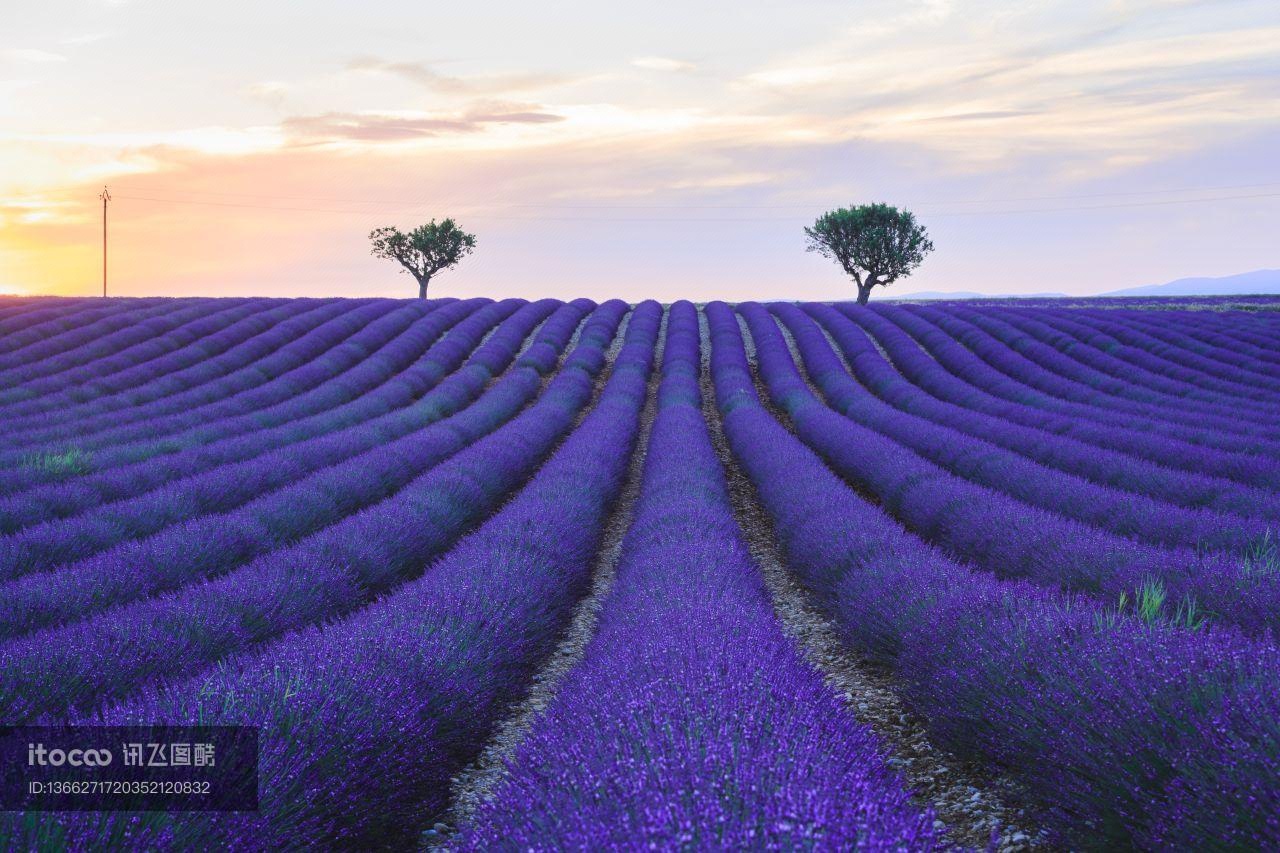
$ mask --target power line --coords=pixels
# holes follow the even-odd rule
[[[1280,197],[1280,192],[1269,193],[1243,194],[1182,199],[1169,199],[1097,205],[1039,208],[1022,208],[999,210],[938,211],[927,213],[931,217],[966,216],[990,216],[1087,211],[1192,204]],[[596,222],[788,222],[796,217],[655,217],[521,216],[479,213],[468,215],[474,220]],[[175,204],[310,213],[351,214],[367,214],[373,211],[330,208],[266,205],[146,196],[131,196],[115,195],[116,199]],[[388,206],[383,209],[417,210],[427,207],[426,202],[395,208]]]
[[[911,203],[918,206],[939,206],[1013,203],[1031,201],[1063,201],[1183,193],[1219,192],[1230,190],[1280,187],[1280,182],[1256,183],[1176,188],[1168,188],[1067,195],[1039,195],[999,198],[940,200],[915,200]],[[793,203],[700,205],[677,202],[665,204],[623,204],[552,202],[508,202],[505,207],[532,208],[600,209],[664,209],[671,208],[720,210],[757,209],[808,209],[822,202],[797,202]],[[419,202],[411,203],[394,199],[361,199],[336,197],[290,196],[180,189],[173,192],[189,195],[237,198],[255,198],[285,201],[308,201],[407,207],[421,207]],[[124,189],[129,192],[130,187],[125,184]],[[160,193],[171,192],[161,189]]]
[[[908,200],[913,206],[933,206],[1011,204],[1023,201],[1075,201],[1093,199],[1116,199],[1120,197],[1245,190],[1280,186],[1280,182],[1222,184],[1204,187],[1164,187],[1153,190],[1124,190],[1112,192],[1080,193],[1076,195],[1012,196],[997,199]],[[823,201],[799,201],[782,204],[750,204],[696,205],[678,201],[667,204],[605,204],[601,202],[579,202],[557,201],[525,202],[503,202],[503,206],[539,209],[607,210],[662,210],[677,207],[682,210],[776,210],[809,209]],[[124,192],[135,190],[144,193],[178,193],[185,196],[212,196],[227,199],[259,199],[273,201],[308,201],[414,209],[426,205],[426,200],[380,199],[354,199],[350,197],[269,195],[262,193],[174,189],[147,190],[123,184]],[[48,192],[16,192],[0,201],[46,199]],[[486,204],[459,205],[449,198],[447,207],[482,207]],[[152,195],[132,196],[137,200],[161,201]],[[297,207],[297,210],[321,210],[313,207]],[[186,201],[175,199],[162,201]]]
[[[999,211],[959,211],[930,213],[929,216],[961,216],[1006,215],[1032,213],[1072,212],[1111,209],[1189,204],[1205,202],[1226,201],[1280,197],[1280,192],[1267,193],[1153,201],[1070,207],[1027,209],[1018,209]]]
[[[206,206],[301,212],[312,212],[350,214],[358,214],[371,212],[358,210],[266,205],[242,203],[208,201],[191,199],[159,198],[151,196],[134,196],[116,195],[117,199]],[[425,206],[425,205],[414,205],[415,208]],[[412,209],[407,206],[400,209]]]
[[[917,202],[922,205],[982,204],[987,203],[1008,203],[1028,201],[1074,200],[1142,195],[1184,193],[1212,192],[1241,189],[1253,189],[1271,187],[1280,187],[1280,182],[1264,182],[1266,183],[1226,185],[1207,187],[1170,188],[1072,195],[1014,197],[1002,199],[988,199],[962,200],[935,202]]]

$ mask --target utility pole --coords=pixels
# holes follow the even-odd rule
[[[105,185],[99,197],[102,201],[103,207],[103,297],[107,297],[107,207],[108,203],[111,199],[108,188]]]

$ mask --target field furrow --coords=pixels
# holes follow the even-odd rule
[[[450,846],[484,851],[499,846],[536,847],[549,833],[569,848],[600,849],[631,846],[737,848],[839,843],[876,848],[898,843],[919,851],[940,847],[932,816],[913,806],[896,776],[887,768],[875,737],[857,722],[780,628],[758,568],[751,560],[732,515],[723,476],[703,418],[699,387],[698,322],[692,304],[679,302],[671,308],[656,418],[647,451],[642,492],[623,548],[613,588],[601,603],[596,633],[510,761],[510,771]]]
[[[26,748],[26,766],[0,764],[0,837],[3,850],[452,849],[1272,850],[1280,846],[1280,300],[1259,298],[977,300],[927,303],[673,303],[540,299],[69,299],[0,297],[0,748]],[[258,809],[38,810],[39,792],[14,780],[64,765],[35,769],[36,738],[90,737],[98,725],[241,726],[257,730]]]
[[[730,308],[710,306],[715,390],[729,440],[773,519],[790,567],[831,614],[848,642],[892,668],[910,705],[923,715],[939,744],[1002,769],[1019,781],[1062,843],[1152,849],[1183,847],[1268,849],[1280,840],[1280,785],[1279,684],[1280,653],[1270,644],[1248,640],[1229,630],[1200,633],[1099,608],[1022,581],[1007,581],[964,567],[902,529],[892,518],[856,494],[762,407],[739,329]],[[1249,808],[1240,809],[1241,795],[1251,797]]]
[[[268,734],[260,759],[263,798],[258,814],[182,816],[158,813],[140,821],[119,821],[107,814],[67,820],[61,829],[82,845],[121,831],[134,843],[305,846],[315,844],[408,846],[447,806],[450,776],[478,751],[508,702],[525,689],[535,667],[550,650],[585,586],[605,515],[619,490],[638,428],[661,312],[653,303],[636,308],[606,385],[587,417],[515,498],[415,581],[339,623],[295,634],[206,676],[152,691],[102,713],[100,720],[159,719],[252,723]],[[569,397],[549,389],[543,400],[571,419],[589,400],[612,331],[590,330],[555,381]],[[351,810],[372,783],[389,776],[399,783],[385,790],[378,809]],[[382,677],[370,681],[368,668],[375,660]],[[312,722],[303,728],[292,723],[301,717]]]

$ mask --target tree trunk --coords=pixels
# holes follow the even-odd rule
[[[427,289],[429,281],[429,277],[418,278],[419,288],[418,298],[423,300],[427,299]]]
[[[858,284],[858,295],[857,302],[861,305],[867,305],[871,291],[874,286],[874,283]]]

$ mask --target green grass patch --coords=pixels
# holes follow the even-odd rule
[[[61,452],[48,451],[29,453],[24,456],[22,463],[23,467],[37,470],[50,475],[61,476],[83,474],[90,470],[93,455],[79,448],[71,448]]]

